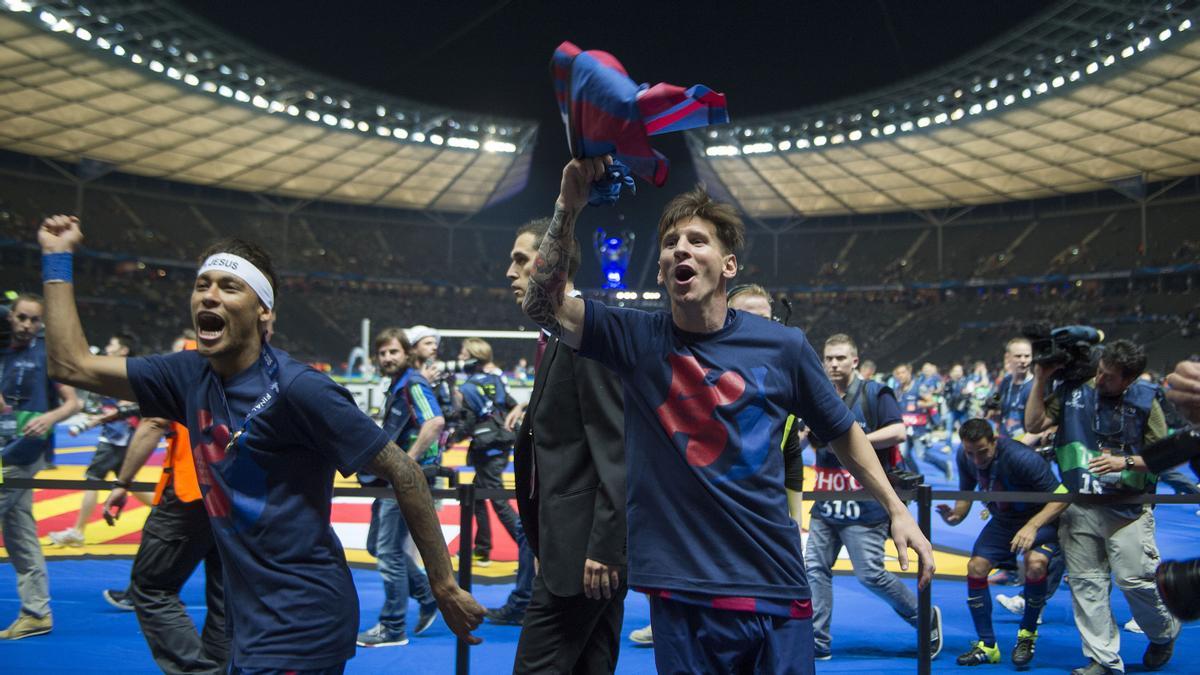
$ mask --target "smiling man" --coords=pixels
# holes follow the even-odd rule
[[[922,562],[921,583],[927,583],[933,571],[932,549],[889,484],[867,438],[826,377],[820,360],[801,332],[727,307],[726,286],[738,271],[736,252],[744,242],[744,227],[733,207],[715,202],[700,188],[674,198],[665,209],[658,228],[658,282],[667,288],[671,311],[652,313],[611,307],[565,295],[575,223],[587,201],[591,183],[605,176],[609,158],[574,160],[565,167],[553,220],[540,246],[523,307],[531,318],[585,356],[603,362],[622,379],[625,401],[629,586],[650,593],[656,664],[660,672],[814,672],[810,593],[794,524],[788,514],[782,453],[778,452],[788,414],[795,411],[821,439],[828,439],[838,459],[888,511],[902,567],[908,568],[908,545],[916,550]]]
[[[426,565],[433,591],[447,624],[457,635],[478,643],[470,633],[482,620],[483,608],[456,584],[429,490],[419,466],[357,407],[347,391],[322,374],[276,350],[263,339],[275,308],[275,275],[265,250],[237,239],[211,246],[204,254],[191,297],[191,310],[199,349],[134,359],[90,354],[75,305],[71,257],[84,238],[75,217],[53,216],[43,222],[37,235],[42,249],[48,361],[51,376],[91,391],[138,402],[144,415],[176,420],[188,426],[201,491],[225,569],[228,622],[232,638],[230,672],[288,671],[339,674],[355,651],[358,598],[339,542],[330,525],[333,472],[349,475],[362,468],[389,481]]]

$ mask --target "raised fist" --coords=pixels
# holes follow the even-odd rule
[[[83,239],[79,218],[72,216],[60,215],[48,216],[38,228],[38,240],[43,253],[59,253],[64,252],[73,253],[82,245]]]

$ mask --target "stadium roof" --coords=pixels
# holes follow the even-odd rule
[[[514,194],[526,184],[536,123],[443,109],[362,89],[309,72],[258,51],[169,3],[153,0],[138,3],[0,0],[0,148],[71,162],[95,160],[127,173],[288,197],[469,214]]]
[[[1059,5],[997,41],[929,75],[859,97],[792,113],[740,121],[739,125],[689,133],[688,140],[701,178],[719,193],[722,189],[750,215],[762,219],[942,209],[1099,190],[1125,180],[1150,181],[1200,174],[1200,39],[1192,22],[1200,20],[1197,3],[1074,1]]]

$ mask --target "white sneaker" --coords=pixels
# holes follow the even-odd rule
[[[85,542],[83,534],[77,529],[73,527],[64,530],[50,533],[49,538],[55,545],[67,547],[83,547]]]
[[[997,594],[996,601],[1008,611],[1013,614],[1019,615],[1023,615],[1025,608],[1025,600],[1023,596],[1019,595],[1010,596],[1003,594]]]
[[[1135,618],[1131,618],[1123,627],[1126,631],[1137,634],[1143,634],[1144,632],[1141,628],[1137,622]]]
[[[629,639],[633,642],[640,645],[653,645],[652,626],[648,625],[646,627],[634,630],[629,634]]]
[[[1004,607],[1008,611],[1019,616],[1024,614],[1026,604],[1023,595],[1008,596],[1004,594],[997,594],[996,601]],[[1045,607],[1043,607],[1037,622],[1040,626],[1043,622]]]

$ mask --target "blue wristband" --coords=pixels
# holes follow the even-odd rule
[[[57,282],[68,283],[73,283],[73,254],[68,252],[42,254],[42,274],[44,283],[53,283]]]

